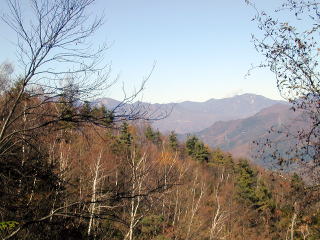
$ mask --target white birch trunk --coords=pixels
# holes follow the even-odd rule
[[[219,197],[220,189],[220,187],[223,183],[225,178],[224,175],[224,169],[223,169],[222,173],[215,189],[215,199],[217,204],[217,208],[216,209],[213,213],[213,216],[210,231],[209,240],[220,239],[222,238],[218,235],[220,235],[223,228],[224,224],[227,219],[228,215],[227,212],[222,210],[222,208]],[[226,180],[227,182],[228,177],[228,175]]]
[[[191,229],[193,222],[193,220],[199,208],[204,192],[204,185],[205,184],[201,183],[200,192],[200,194],[197,200],[196,199],[196,190],[198,177],[198,173],[196,173],[196,175],[193,186],[191,190],[192,194],[192,200],[190,213],[188,211],[186,217],[188,217],[187,215],[191,214],[190,215],[188,227],[186,236],[186,240],[188,240],[190,237]]]
[[[134,229],[141,219],[143,217],[141,216],[138,217],[138,211],[140,206],[142,190],[145,179],[147,175],[146,171],[145,173],[146,165],[145,167],[146,162],[146,158],[145,154],[138,160],[135,159],[135,153],[134,150],[131,159],[131,167],[132,181],[131,186],[130,219],[130,223],[129,230],[125,237],[126,240],[133,240],[133,233]]]
[[[92,194],[90,208],[90,218],[88,226],[88,234],[90,237],[92,229],[94,226],[94,218],[96,211],[97,205],[96,200],[97,202],[97,195],[99,180],[100,176],[100,172],[101,164],[100,166],[102,156],[102,152],[100,152],[94,167],[94,175],[92,183]]]

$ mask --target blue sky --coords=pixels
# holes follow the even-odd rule
[[[222,1],[208,0],[98,0],[93,12],[98,14],[104,9],[106,22],[95,37],[95,42],[100,43],[106,41],[110,44],[110,49],[106,52],[105,61],[112,62],[112,79],[119,75],[119,82],[103,95],[121,100],[122,92],[121,87],[123,82],[128,93],[138,87],[143,78],[151,71],[154,62],[157,63],[142,96],[143,101],[162,103],[169,102],[178,102],[186,100],[203,101],[213,98],[220,98],[242,93],[257,93],[275,99],[280,99],[276,86],[274,76],[266,70],[256,70],[248,78],[244,77],[252,63],[259,63],[262,59],[254,49],[251,40],[251,34],[257,32],[256,24],[250,21],[255,12],[243,2],[245,0],[226,0]],[[15,48],[13,44],[15,36],[4,24],[0,22],[0,49],[1,53],[0,62],[7,60],[15,63]],[[274,0],[263,3],[262,8],[275,8],[278,1]],[[1,5],[5,6],[5,1],[1,0]],[[2,8],[2,14],[6,8]]]

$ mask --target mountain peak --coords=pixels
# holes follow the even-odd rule
[[[153,104],[141,102],[139,100],[139,106],[143,107],[148,106],[149,111],[156,111],[160,108],[170,108],[171,114],[165,119],[153,122],[153,126],[164,132],[169,132],[173,130],[180,134],[196,132],[203,130],[218,121],[225,121],[245,118],[256,114],[263,109],[279,103],[284,103],[284,101],[274,100],[255,94],[247,93],[245,94],[237,95],[232,97],[219,99],[212,98],[204,102],[186,101],[180,103],[162,104]],[[120,103],[119,101],[109,98],[102,98],[96,101],[105,105],[110,109]],[[173,108],[171,113],[172,106]]]

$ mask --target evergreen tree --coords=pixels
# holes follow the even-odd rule
[[[257,184],[256,193],[256,198],[257,200],[255,204],[255,208],[256,208],[259,210],[265,210],[269,209],[272,210],[275,208],[271,192],[270,191],[262,180],[259,180]]]
[[[257,178],[258,172],[251,168],[247,160],[242,160],[238,165],[238,174],[236,186],[237,195],[240,201],[244,201],[248,205],[258,210],[274,209],[274,206],[271,192],[270,191],[262,180]]]
[[[200,162],[208,162],[210,157],[210,153],[208,148],[204,145],[204,143],[200,141],[197,137],[193,136],[189,138],[186,143],[186,147],[188,155],[192,157],[194,159]]]
[[[204,144],[203,142],[198,141],[197,143],[196,141],[195,148],[194,156],[195,160],[196,160],[200,162],[208,162],[209,160],[210,154],[208,149]]]
[[[178,142],[176,133],[173,131],[172,130],[169,136],[169,145],[172,150],[175,151],[178,149]]]
[[[92,110],[90,104],[90,102],[86,101],[85,101],[80,110],[80,114],[83,119],[85,120],[89,120],[90,119],[92,114]]]
[[[230,153],[224,153],[221,149],[217,148],[210,154],[211,156],[210,161],[210,165],[222,165],[228,169],[230,172],[230,169],[233,173],[234,167],[235,165],[233,161],[232,156]]]
[[[92,110],[92,115],[97,123],[101,124],[102,126],[109,127],[113,124],[114,119],[114,115],[112,111],[108,110],[104,105],[100,105],[102,106],[96,107]]]
[[[257,180],[257,173],[251,168],[247,160],[243,160],[239,162],[237,170],[238,174],[236,185],[237,197],[248,204],[251,205],[257,201],[257,197],[256,196],[255,191]]]
[[[146,129],[145,134],[146,138],[150,141],[157,145],[159,145],[161,142],[161,135],[159,131],[154,132],[152,128],[150,127],[152,126],[148,126]]]
[[[148,126],[145,131],[145,135],[148,140],[152,141],[154,136],[154,133],[151,127],[152,126]]]
[[[191,137],[189,137],[186,142],[186,149],[189,156],[193,156],[195,151],[195,147],[196,143],[200,140],[197,137],[193,136]]]
[[[133,138],[130,132],[129,131],[129,126],[127,122],[125,122],[121,125],[120,132],[120,138],[119,136],[120,143],[128,147],[131,146],[133,139]]]
[[[133,143],[134,141],[133,137],[129,130],[129,126],[127,122],[123,122],[121,126],[120,127],[118,136],[115,137],[115,140],[112,145],[112,149],[113,153],[117,155],[117,156],[130,157]],[[112,138],[113,138],[112,134],[111,137]]]

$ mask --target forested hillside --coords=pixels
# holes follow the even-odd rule
[[[174,133],[167,137],[147,126],[135,126],[122,123],[117,130],[111,121],[106,129],[85,124],[81,126],[62,120],[63,129],[55,130],[51,127],[31,133],[38,136],[31,141],[16,143],[1,162],[1,237],[7,239],[48,239],[88,239],[278,239],[284,239],[292,232],[299,239],[308,236],[318,240],[320,213],[317,204],[318,192],[310,192],[298,176],[282,176],[256,168],[244,160],[236,160],[229,154],[209,148],[196,138],[190,138],[185,144],[178,143]],[[97,115],[101,109],[84,109],[85,105],[72,111],[85,111]],[[292,227],[293,216],[295,222]]]
[[[257,17],[259,29],[267,31],[262,40],[254,39],[257,50],[262,52],[268,61],[262,67],[269,67],[277,76],[277,86],[292,106],[290,111],[303,112],[311,128],[303,127],[296,132],[271,129],[274,134],[285,134],[286,139],[295,139],[294,145],[288,145],[285,158],[279,152],[277,138],[262,137],[257,144],[263,152],[268,152],[279,166],[291,165],[304,166],[307,171],[308,181],[303,181],[302,174],[271,171],[261,168],[244,158],[238,158],[218,148],[212,148],[196,136],[189,136],[183,141],[179,141],[176,132],[162,133],[151,124],[167,117],[170,111],[161,111],[156,103],[153,108],[147,108],[137,100],[156,66],[143,78],[139,87],[128,93],[123,86],[123,97],[122,101],[100,100],[118,81],[110,77],[111,66],[103,60],[109,45],[96,42],[96,34],[104,22],[103,16],[93,14],[100,7],[92,8],[96,0],[33,0],[27,1],[7,0],[6,12],[1,19],[16,35],[16,64],[4,62],[0,65],[0,239],[5,240],[11,239],[58,240],[216,240],[220,239],[241,240],[274,240],[279,239],[294,240],[320,240],[320,157],[320,104],[318,63],[319,47],[309,35],[316,33],[320,27],[319,22],[305,33],[309,36],[300,39],[294,28],[285,23],[274,21],[264,13]],[[274,102],[259,96],[244,95],[222,101],[210,100],[201,111],[197,111],[198,104],[183,101],[182,106],[200,114],[200,120],[209,116],[244,116],[258,112],[263,105],[271,106]],[[254,124],[288,114],[281,107],[277,116],[265,110],[252,117],[232,122],[241,127],[231,132],[238,142],[250,140],[239,136],[239,131],[252,131],[262,134],[260,127]],[[313,9],[314,16],[310,20],[319,20],[318,4],[301,1],[297,10],[297,1],[290,1],[284,6],[296,16]],[[222,133],[220,138],[227,136],[222,123],[217,127]],[[207,113],[214,104],[220,113]],[[189,121],[184,112],[179,119]],[[181,124],[181,132],[190,126]],[[284,41],[274,43],[275,36]],[[245,109],[241,109],[242,101],[246,103]]]

